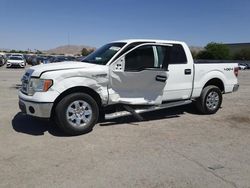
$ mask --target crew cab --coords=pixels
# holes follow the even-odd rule
[[[22,112],[29,115],[44,118],[54,119],[62,130],[68,134],[73,135],[79,135],[90,131],[98,121],[102,117],[109,119],[131,114],[141,121],[140,113],[187,104],[195,102],[198,109],[202,114],[213,114],[217,112],[221,105],[222,101],[222,94],[230,93],[238,90],[239,85],[237,80],[238,72],[238,63],[195,63],[188,47],[184,42],[161,40],[123,40],[109,43],[105,45],[86,57],[82,62],[65,62],[35,66],[28,69],[22,78],[22,87],[19,92],[19,106]]]

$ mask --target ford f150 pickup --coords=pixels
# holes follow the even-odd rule
[[[62,130],[68,134],[73,135],[79,135],[90,131],[102,116],[109,119],[131,114],[137,118],[141,119],[140,113],[187,104],[194,101],[199,111],[204,114],[215,114],[220,107],[222,102],[222,94],[230,93],[238,90],[239,85],[237,80],[238,72],[238,65],[233,63],[194,63],[192,56],[188,47],[184,42],[161,40],[123,40],[110,43],[105,45],[86,57],[82,62],[65,62],[34,66],[27,70],[22,79],[22,87],[19,92],[19,106],[22,112],[29,115],[44,118],[54,119]]]

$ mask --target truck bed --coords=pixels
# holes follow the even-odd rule
[[[207,81],[213,79],[217,79],[222,81],[224,86],[224,93],[229,93],[233,91],[234,85],[238,82],[234,72],[238,65],[237,63],[233,63],[233,62],[229,63],[224,61],[203,60],[203,61],[199,60],[194,63],[194,70],[195,72],[194,77],[193,98],[195,98],[199,97],[202,90]]]

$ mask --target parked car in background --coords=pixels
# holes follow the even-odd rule
[[[2,66],[6,63],[5,62],[4,56],[0,55],[0,66]]]
[[[76,61],[76,58],[72,56],[66,56],[67,61]]]
[[[27,55],[26,58],[27,64],[32,65],[32,62],[35,57],[36,59],[36,55]]]
[[[7,68],[14,67],[26,68],[24,67],[26,66],[25,59],[19,56],[20,57],[16,56],[11,56],[7,59],[6,66]]]
[[[23,54],[11,54],[10,57],[19,57],[23,59],[26,67],[26,60]]]
[[[246,63],[242,63],[246,66],[246,69],[250,69],[250,64]],[[240,62],[240,64],[241,64],[241,63]]]
[[[41,64],[47,64],[48,62],[49,57],[43,56],[37,56],[33,58],[32,61],[31,65],[33,66]]]
[[[76,61],[82,61],[87,57],[85,56],[80,56],[76,58]]]
[[[244,70],[248,68],[248,65],[243,63],[239,63],[238,66],[240,70]]]
[[[0,56],[0,66],[4,65],[6,62],[6,53],[2,53],[1,51]]]
[[[56,56],[52,57],[48,60],[50,64],[51,63],[54,63],[68,61],[76,61],[76,58],[72,56]]]
[[[29,54],[24,54],[24,57],[27,64],[29,64],[29,58],[32,56],[34,56]]]
[[[13,54],[7,53],[6,56],[6,61],[7,63],[7,59]]]

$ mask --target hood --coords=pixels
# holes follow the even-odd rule
[[[99,65],[87,63],[74,61],[66,61],[68,62],[63,62],[55,63],[45,64],[34,66],[30,68],[32,73],[32,76],[36,77],[40,77],[43,72],[54,71],[59,70],[76,69],[87,68],[97,66],[102,66],[104,65]]]

